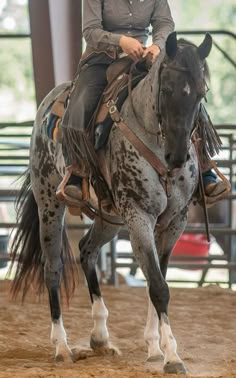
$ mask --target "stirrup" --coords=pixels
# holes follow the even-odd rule
[[[68,206],[81,207],[83,206],[85,201],[88,201],[90,197],[89,192],[89,187],[88,178],[82,178],[82,181],[81,196],[72,196],[68,193],[66,193],[66,189],[71,187],[72,188],[76,187],[76,185],[73,185],[67,186],[67,184],[73,172],[73,166],[71,165],[67,167],[66,168],[66,172],[64,177],[62,181],[59,185],[56,191],[56,198],[60,201],[65,202]]]
[[[227,198],[228,195],[231,189],[231,185],[229,181],[227,179],[220,171],[216,165],[216,164],[213,160],[211,163],[212,168],[214,169],[216,173],[221,179],[222,180],[219,185],[220,185],[222,190],[218,193],[216,189],[216,193],[214,195],[214,190],[213,188],[212,192],[206,193],[204,195],[207,208],[208,208],[212,207],[215,203],[226,198]],[[202,206],[203,204],[203,200],[201,197],[197,198],[197,202]],[[217,186],[214,188],[218,189]]]

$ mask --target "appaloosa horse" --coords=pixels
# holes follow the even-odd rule
[[[185,228],[189,203],[198,183],[198,164],[195,150],[191,142],[191,135],[201,99],[205,96],[207,69],[205,59],[211,51],[212,38],[208,34],[199,47],[183,40],[177,41],[175,32],[169,36],[166,45],[166,54],[158,58],[147,75],[131,92],[136,116],[128,98],[123,105],[121,114],[125,122],[169,170],[168,189],[156,171],[136,148],[132,145],[114,123],[106,149],[106,159],[110,174],[114,201],[120,216],[128,229],[133,251],[147,280],[149,296],[148,314],[144,337],[148,347],[148,360],[153,361],[164,358],[164,371],[170,373],[186,373],[186,368],[177,353],[177,343],[172,333],[168,317],[169,288],[165,279],[169,257],[176,242]],[[56,348],[56,360],[68,355],[74,360],[75,356],[68,345],[60,308],[59,291],[62,274],[67,292],[71,290],[70,279],[73,273],[68,273],[65,268],[72,258],[68,246],[64,224],[65,204],[56,199],[56,190],[65,172],[65,163],[61,143],[52,141],[45,132],[45,126],[42,121],[45,112],[61,92],[66,88],[68,84],[62,84],[53,90],[45,99],[38,110],[34,126],[30,150],[30,164],[18,203],[18,228],[12,248],[14,260],[19,255],[19,262],[13,286],[13,293],[17,293],[21,286],[25,295],[32,281],[45,282],[49,295],[52,322],[51,339]],[[91,298],[94,327],[91,333],[90,344],[92,349],[109,348],[109,336],[106,324],[108,313],[101,294],[95,268],[97,258],[100,248],[117,234],[120,227],[95,220],[87,234],[79,243],[81,264],[86,277]]]

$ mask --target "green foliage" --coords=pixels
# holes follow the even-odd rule
[[[0,59],[0,67],[3,67],[0,71],[0,75],[1,91],[5,89],[9,89],[13,91],[16,99],[20,99],[23,95],[27,100],[31,101],[35,99],[33,81],[32,61],[31,54],[30,41],[22,40],[11,40],[0,40],[0,46],[1,50]]]
[[[176,25],[176,30],[225,30],[236,33],[236,11],[235,0],[208,0],[189,1],[183,0],[169,0],[169,2]],[[235,69],[231,63],[223,57],[223,55],[214,46],[208,59],[208,63],[210,68],[211,76],[210,90],[207,96],[208,102],[206,107],[214,123],[217,124],[235,123],[235,100],[236,96],[235,75]],[[223,36],[213,35],[213,38],[220,47],[236,62],[235,46],[236,40],[228,36]],[[204,37],[185,36],[198,45]]]
[[[10,39],[8,40],[0,40],[0,47],[1,51],[0,58],[0,96],[4,96],[5,90],[12,92],[16,101],[23,100],[31,106],[35,103],[32,62],[30,40],[21,40]],[[213,30],[222,29],[236,32],[236,11],[235,0],[216,0],[200,0],[196,1],[192,0],[169,0],[169,2],[176,25],[176,30]],[[235,99],[236,95],[235,82],[235,69],[223,56],[214,46],[208,60],[212,78],[210,87],[210,91],[207,96],[208,100],[207,108],[214,123],[235,123]],[[28,32],[29,28],[27,1],[18,3],[16,0],[5,0],[6,5],[0,16],[0,32],[6,33],[6,29],[4,29],[4,18],[9,17],[13,17],[16,25],[14,30],[8,32]],[[235,60],[235,41],[227,36],[213,36],[214,40]],[[186,36],[198,45],[204,37],[198,37]],[[2,118],[1,111],[0,118]]]

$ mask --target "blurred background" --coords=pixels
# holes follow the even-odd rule
[[[8,235],[15,218],[13,200],[19,185],[15,180],[26,168],[28,164],[30,134],[37,107],[42,99],[56,84],[73,78],[84,44],[81,39],[81,0],[20,0],[0,0],[0,187],[1,199],[0,208],[2,244],[1,248],[7,250],[4,235]],[[234,190],[235,176],[235,109],[236,87],[235,83],[236,53],[235,43],[236,23],[236,5],[234,0],[197,0],[168,0],[177,29],[186,38],[200,45],[206,31],[211,31],[215,45],[208,59],[211,73],[211,81],[206,107],[214,124],[219,125],[226,147],[217,159],[222,160],[223,172],[230,178]],[[236,262],[236,254],[234,221],[234,194],[229,201],[225,201],[219,208],[217,221],[212,220],[213,227],[216,223],[219,230],[212,233],[216,242],[212,243],[213,255],[222,256],[220,263],[228,264]],[[115,246],[109,247],[106,251],[110,257],[110,279],[114,281],[114,272],[111,267],[112,259],[122,264],[116,268],[119,274],[129,275],[130,267],[122,266],[134,261],[115,257],[113,248],[118,248],[121,254],[125,251],[132,255],[129,242],[121,239]],[[209,280],[228,282],[231,287],[235,280],[235,275],[227,269],[218,269]],[[186,279],[194,277],[197,281],[202,278],[203,269],[196,271],[191,270],[184,272]],[[183,269],[179,275],[178,268],[174,267],[169,278],[183,277]],[[100,261],[101,272],[107,270],[107,256]],[[135,267],[132,276],[142,280],[141,274]],[[193,220],[202,229],[202,217]],[[205,276],[210,274],[207,268]],[[225,161],[231,161],[229,166]],[[70,221],[75,224],[77,220]],[[221,243],[222,234],[224,239]]]
[[[33,68],[31,42],[30,38],[9,39],[1,38],[0,43],[1,54],[0,55],[0,97],[1,101],[0,116],[1,121],[21,121],[33,119],[36,111],[36,103]],[[176,26],[176,31],[195,30],[224,30],[232,32],[236,32],[236,5],[234,0],[211,0],[207,1],[201,0],[197,1],[191,0],[187,1],[183,0],[169,0],[172,13]],[[235,81],[235,70],[228,60],[222,58],[220,51],[214,48],[208,60],[211,72],[211,90],[208,95],[208,102],[207,107],[214,123],[232,123],[235,119],[235,96],[236,92]],[[28,0],[0,0],[0,33],[9,35],[16,34],[30,34],[30,24],[28,6]],[[236,56],[235,41],[236,40],[226,35],[218,35],[213,37],[217,43],[235,60]],[[196,42],[201,42],[202,37],[189,36],[188,38]]]

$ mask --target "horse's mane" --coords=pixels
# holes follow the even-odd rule
[[[193,79],[196,84],[198,83],[200,78],[205,81],[209,82],[210,80],[210,74],[208,65],[206,61],[204,61],[203,66],[200,63],[200,61],[197,50],[197,46],[191,42],[182,38],[178,40],[179,55],[178,53],[176,58],[180,57],[181,61],[188,68]],[[192,47],[193,48],[188,48],[188,47]],[[204,68],[203,70],[201,69]]]

